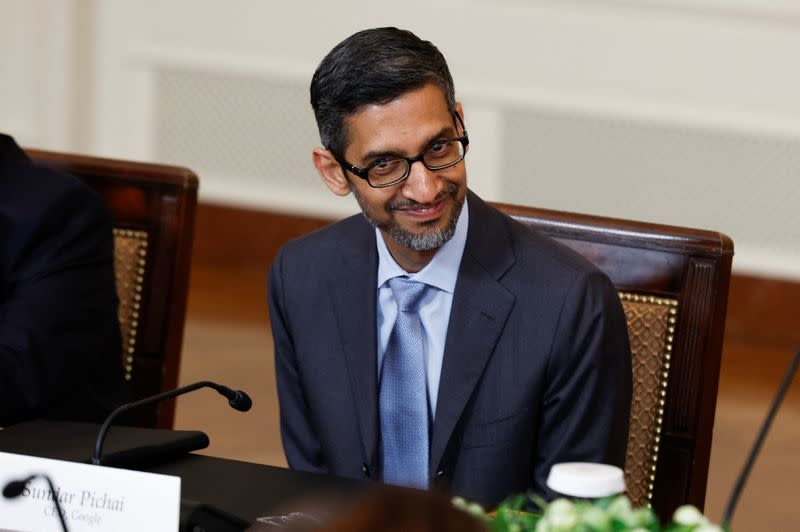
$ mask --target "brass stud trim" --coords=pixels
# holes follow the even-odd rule
[[[122,237],[135,239],[139,241],[139,247],[137,251],[136,272],[133,301],[131,303],[129,335],[128,333],[126,355],[124,362],[125,380],[129,382],[132,378],[133,368],[133,359],[136,349],[136,343],[138,330],[141,295],[143,287],[146,263],[148,251],[148,233],[144,231],[119,228],[113,228],[113,235]]]
[[[664,349],[662,353],[663,371],[659,373],[658,394],[658,408],[655,422],[653,443],[649,463],[649,471],[646,494],[646,505],[650,508],[653,496],[658,456],[660,450],[661,436],[667,391],[671,357],[676,332],[678,303],[677,299],[657,297],[650,295],[643,295],[620,291],[618,295],[622,301],[643,302],[656,305],[668,307],[667,325]]]

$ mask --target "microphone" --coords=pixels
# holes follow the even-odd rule
[[[800,362],[800,347],[794,355],[784,376],[771,406],[758,434],[730,496],[723,515],[722,526],[724,530],[730,530],[730,523],[737,503],[750,472],[778,409],[792,381],[794,375]]]
[[[37,478],[42,478],[46,480],[49,486],[58,517],[63,531],[69,532],[64,517],[64,512],[59,502],[57,492],[51,479],[47,474],[33,474],[22,480],[13,480],[7,483],[3,490],[3,496],[8,499],[13,499],[21,495],[24,491],[28,483]]]
[[[123,413],[135,408],[155,403],[206,387],[212,388],[227,398],[231,407],[239,411],[246,412],[252,407],[252,400],[244,391],[232,389],[226,386],[209,381],[201,381],[189,385],[133,402],[124,404],[115,409],[105,420],[99,431],[91,461],[95,465],[101,465],[102,448],[108,431],[113,420]]]

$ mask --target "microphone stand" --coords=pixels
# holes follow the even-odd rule
[[[102,450],[107,433],[113,421],[120,415],[134,408],[158,402],[194,391],[201,388],[208,387],[213,388],[228,399],[230,406],[240,411],[248,411],[253,403],[247,394],[239,390],[235,391],[229,388],[210,381],[201,381],[180,388],[159,394],[137,401],[121,405],[117,408],[106,418],[99,431],[91,461],[95,465],[101,465]]]
[[[780,385],[766,418],[763,423],[755,441],[749,453],[743,469],[740,473],[734,488],[727,504],[723,515],[722,526],[724,530],[730,530],[730,523],[736,505],[766,436],[781,403],[792,381],[794,375],[800,362],[800,348],[798,348],[793,357]]]

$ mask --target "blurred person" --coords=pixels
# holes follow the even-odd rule
[[[363,212],[285,245],[270,268],[269,297],[284,450],[291,468],[423,488],[436,486],[472,499],[494,504],[514,492],[530,491],[552,498],[545,482],[552,463],[583,460],[624,466],[631,395],[631,362],[626,322],[616,290],[608,278],[581,256],[492,208],[467,188],[468,114],[456,97],[446,60],[434,45],[396,27],[359,31],[336,46],[322,61],[311,80],[311,100],[323,146],[312,151],[312,162],[327,187],[339,197],[353,193]]]
[[[310,531],[323,532],[413,531],[418,532],[485,532],[487,528],[483,520],[455,507],[448,498],[440,493],[376,484],[372,484],[357,492],[341,491],[333,493],[317,493],[311,496],[306,495],[283,502],[285,514],[258,518],[249,530],[253,532],[265,532],[280,528],[287,531],[300,532]]]
[[[103,200],[75,178],[34,164],[9,136],[0,134],[0,427],[33,418],[47,418],[80,421],[99,421],[115,407],[127,399],[127,389],[122,370],[121,341],[117,312],[118,305],[113,266],[113,241],[111,217]]]
[[[438,493],[421,491],[385,486],[372,489],[344,514],[317,528],[321,532],[369,532],[373,531],[394,532],[414,531],[419,532],[486,532],[489,528],[481,521],[462,510],[455,508],[446,497]]]

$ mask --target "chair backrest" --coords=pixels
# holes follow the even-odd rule
[[[676,506],[688,503],[703,509],[705,497],[733,248],[731,239],[720,233],[495,203],[497,208],[530,227],[552,237],[580,253],[608,275],[617,288],[626,314],[633,357],[633,396],[625,473],[629,496],[635,505],[651,504],[662,520],[669,521]]]
[[[115,250],[115,274],[120,305],[118,313],[123,341],[123,366],[136,400],[175,388],[177,384],[186,309],[189,270],[198,181],[194,173],[184,168],[33,150],[26,151],[36,163],[56,168],[82,180],[105,200],[113,217]],[[144,427],[172,428],[174,419],[174,400],[130,411],[133,417],[130,422]]]

